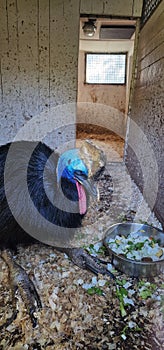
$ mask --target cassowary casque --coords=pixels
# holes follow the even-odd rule
[[[36,321],[34,316],[35,306],[35,299],[39,308],[41,305],[40,298],[32,282],[24,270],[13,259],[9,250],[16,250],[19,244],[26,245],[39,241],[54,246],[59,250],[66,253],[71,259],[76,264],[80,267],[88,269],[97,274],[99,273],[113,275],[94,258],[81,248],[73,247],[71,243],[77,228],[81,225],[81,221],[87,210],[89,195],[98,197],[97,187],[95,186],[94,181],[105,166],[105,158],[103,152],[89,142],[85,142],[79,149],[73,149],[65,152],[60,156],[53,152],[49,147],[42,143],[22,141],[0,146],[0,247],[2,251],[1,255],[9,267],[10,275],[10,284],[13,291],[13,296],[17,288],[19,288],[27,309],[31,317],[32,322],[35,327]],[[10,324],[16,316],[16,302],[14,296],[13,298],[13,315],[7,320],[5,325]]]

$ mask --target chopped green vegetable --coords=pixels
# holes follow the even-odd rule
[[[121,337],[125,340],[126,339],[126,335],[130,328],[131,332],[132,330],[136,332],[142,331],[142,330],[135,322],[131,322],[131,320],[123,329],[121,333]]]
[[[145,281],[141,280],[138,282],[138,287],[146,286],[145,285]]]
[[[127,282],[125,279],[119,280],[117,279],[116,281],[117,285],[124,286]]]
[[[139,289],[140,287],[139,291],[139,295],[142,299],[146,299],[148,298],[153,296],[151,295],[155,292],[156,288],[156,285],[152,283],[148,282],[145,283],[144,281],[140,281],[138,284]]]
[[[105,246],[101,246],[98,251],[97,253],[103,255],[106,251],[106,247]]]
[[[160,242],[158,241],[153,237],[148,237],[144,234],[144,230],[141,230],[136,232],[132,232],[127,236],[120,235],[116,235],[115,240],[113,238],[109,238],[108,243],[108,247],[116,253],[121,256],[122,255],[126,258],[138,261],[143,261],[141,260],[145,258],[150,257],[152,261],[156,261],[162,259],[164,255],[164,249],[161,245],[160,247]]]
[[[126,316],[127,313],[126,312],[124,305],[124,301],[123,299],[125,295],[126,297],[128,293],[126,289],[122,287],[119,288],[117,285],[116,294],[119,300],[120,304],[120,309],[121,315],[122,317]]]
[[[104,294],[101,288],[94,286],[90,288],[87,290],[87,293],[90,295],[98,294],[96,295],[103,295]]]
[[[127,324],[123,329],[121,333],[125,335],[126,335],[126,331],[128,330],[129,326]]]

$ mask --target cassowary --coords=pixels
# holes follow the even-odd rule
[[[37,292],[32,282],[22,267],[16,263],[12,257],[11,250],[16,251],[18,244],[25,245],[32,244],[38,240],[46,244],[54,246],[59,250],[66,253],[70,257],[73,262],[81,268],[90,270],[94,273],[108,274],[113,277],[105,267],[100,264],[100,262],[88,254],[84,249],[70,246],[72,241],[77,227],[81,226],[81,221],[87,210],[89,195],[97,196],[97,188],[93,181],[105,166],[105,160],[102,152],[89,143],[78,149],[76,148],[65,152],[60,156],[55,153],[46,144],[24,141],[9,143],[0,147],[0,247],[2,251],[1,255],[9,267],[10,275],[10,283],[12,290],[14,314],[6,321],[6,325],[10,324],[17,314],[16,308],[15,291],[19,288],[27,309],[30,315],[33,325],[37,325],[34,315],[36,300],[38,307],[42,306]]]

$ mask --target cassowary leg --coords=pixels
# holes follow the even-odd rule
[[[73,263],[80,267],[80,268],[89,270],[95,274],[97,275],[100,274],[109,276],[113,279],[115,279],[115,276],[103,265],[107,264],[106,262],[98,258],[91,255],[85,250],[81,248],[56,248],[60,251],[64,252],[69,256]]]
[[[4,250],[1,255],[3,259],[6,263],[8,265],[9,271],[9,280],[12,293],[12,297],[13,315],[6,322],[3,326],[7,326],[15,319],[17,315],[16,304],[16,300],[15,293],[17,289],[19,289],[22,299],[25,304],[26,309],[30,316],[33,326],[34,328],[37,324],[37,320],[34,315],[34,313],[36,309],[35,302],[37,303],[38,309],[42,307],[40,299],[38,294],[33,283],[29,278],[25,270],[13,260],[12,256],[10,252],[6,250]]]

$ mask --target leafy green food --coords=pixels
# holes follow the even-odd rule
[[[103,290],[101,288],[94,286],[90,288],[88,288],[87,293],[90,295],[94,295],[95,294],[100,295],[100,296],[104,294]]]
[[[117,235],[116,234],[115,239],[109,237],[108,244],[108,245],[112,251],[116,252],[119,256],[123,255],[126,258],[138,261],[142,261],[145,257],[148,258],[150,257],[152,261],[156,261],[162,259],[164,255],[164,249],[160,244],[159,240],[155,239],[153,236],[147,237],[149,236],[144,235],[145,230],[139,230],[136,232],[130,232],[128,236],[124,235]]]
[[[124,302],[124,296],[127,296],[128,295],[128,291],[123,287],[121,287],[117,286],[116,293],[117,296],[119,300],[120,306],[120,310],[122,318],[123,317],[126,316],[126,313],[127,315],[124,305],[125,307]]]
[[[156,289],[157,288],[155,284],[148,282],[145,283],[144,281],[140,281],[138,284],[139,290],[139,295],[142,299],[146,300],[147,298],[152,297],[152,296]]]

